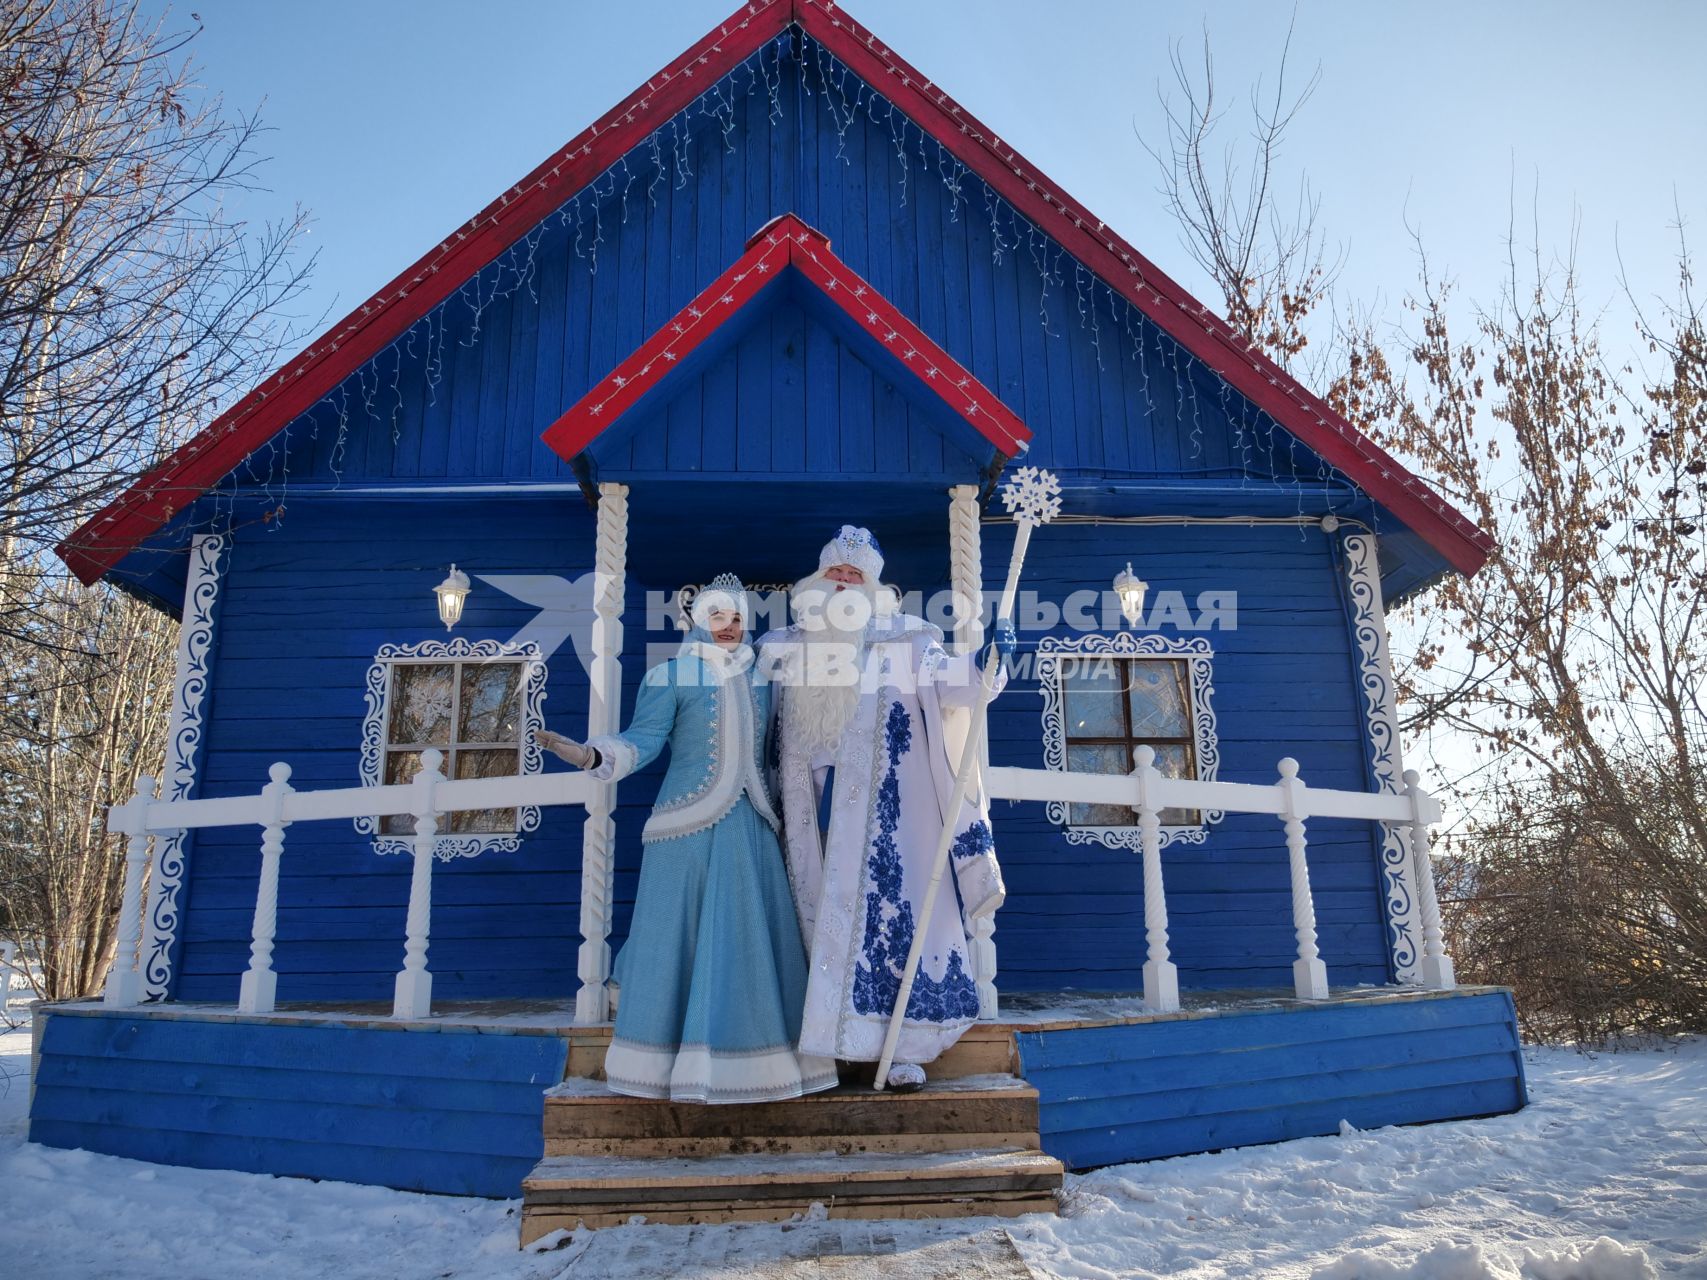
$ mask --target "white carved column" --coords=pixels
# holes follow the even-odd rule
[[[1179,1009],[1177,966],[1171,961],[1168,934],[1168,919],[1162,870],[1159,809],[1154,800],[1153,786],[1161,775],[1154,763],[1154,747],[1143,745],[1134,750],[1134,760],[1139,789],[1139,825],[1142,857],[1147,950],[1143,972],[1143,1000],[1145,1009],[1169,1013]]]
[[[289,785],[291,767],[279,761],[270,767],[268,784],[261,791],[269,813],[268,821],[263,824],[262,857],[252,929],[251,961],[241,980],[237,1011],[245,1013],[269,1013],[275,1011],[277,976],[271,965],[276,930],[279,866],[283,848],[285,823],[282,814],[285,799],[292,789]]]
[[[595,591],[587,736],[619,733],[622,683],[620,661],[623,642],[622,608],[625,596],[628,510],[626,485],[601,482],[596,524]],[[608,938],[611,926],[614,849],[615,783],[597,786],[584,822],[580,922],[582,938],[576,967],[580,985],[577,995],[575,1021],[584,1025],[608,1020],[611,959]]]
[[[417,793],[414,816],[415,830],[412,841],[412,873],[406,923],[405,963],[395,979],[393,1018],[421,1019],[430,1016],[432,976],[427,967],[431,903],[431,874],[436,853],[439,816],[433,801],[438,784],[444,781],[442,752],[431,748],[422,754],[420,769],[411,782]]]
[[[1290,866],[1291,892],[1298,957],[1294,963],[1295,993],[1300,1000],[1325,1000],[1329,995],[1325,965],[1319,955],[1313,900],[1308,875],[1304,818],[1306,813],[1305,793],[1306,785],[1298,776],[1298,762],[1290,757],[1280,760],[1279,769],[1283,803],[1282,815]]]
[[[1348,533],[1343,541],[1359,686],[1363,696],[1373,778],[1377,791],[1395,795],[1404,793],[1402,752],[1378,564],[1378,542],[1373,532]],[[1382,886],[1389,927],[1389,940],[1395,979],[1403,984],[1420,981],[1418,901],[1409,844],[1401,824],[1381,823],[1379,827]]]
[[[171,802],[194,798],[197,760],[202,737],[222,564],[231,539],[224,534],[198,535],[192,540],[181,615],[173,699],[167,733],[165,769],[161,781],[161,800]],[[178,900],[186,869],[186,830],[157,833],[154,863],[149,883],[141,961],[143,999],[165,999],[172,979],[173,950],[180,918]]]
[[[144,775],[137,778],[132,799],[124,805],[115,807],[109,817],[108,831],[122,832],[127,836],[125,870],[115,949],[103,994],[104,1004],[127,1007],[139,1004],[142,992],[142,975],[139,970],[142,929],[141,910],[142,887],[146,875],[150,835],[146,827],[146,809],[154,798],[155,778]]]
[[[955,616],[954,643],[958,653],[976,653],[983,645],[981,528],[977,485],[961,485],[950,488],[950,522],[951,580]],[[974,921],[971,943],[981,1019],[994,1019],[998,1012],[998,994],[994,981],[998,966],[993,913]],[[989,734],[982,736],[986,754]]]
[[[1456,986],[1453,962],[1445,950],[1442,924],[1431,861],[1429,825],[1439,817],[1438,804],[1420,788],[1420,775],[1414,770],[1407,770],[1404,775],[1407,793],[1411,799],[1413,815],[1409,834],[1418,890],[1424,952],[1420,967],[1422,984],[1432,989],[1451,989]]]

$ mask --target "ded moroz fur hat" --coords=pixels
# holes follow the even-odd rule
[[[819,562],[819,572],[824,571],[835,565],[846,564],[858,569],[864,574],[867,584],[874,586],[879,583],[884,562],[881,550],[874,536],[867,529],[845,524],[835,536],[822,550]]]

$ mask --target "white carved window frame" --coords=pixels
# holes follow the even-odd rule
[[[472,641],[454,638],[407,645],[382,645],[364,681],[367,711],[362,730],[360,772],[362,786],[379,786],[383,781],[390,715],[391,675],[397,666],[466,663],[487,660],[518,661],[523,667],[519,689],[520,738],[517,770],[521,776],[540,774],[543,755],[533,732],[542,727],[547,669],[538,646],[530,642],[519,645],[491,640]],[[539,806],[518,807],[515,832],[445,833],[436,839],[435,856],[443,860],[492,852],[513,852],[520,847],[521,836],[536,829],[541,819]],[[413,848],[411,835],[383,833],[379,819],[369,816],[355,819],[356,832],[372,837],[375,853],[410,853]]]
[[[1092,634],[1069,638],[1043,637],[1038,644],[1035,669],[1043,699],[1042,724],[1045,768],[1064,772],[1067,768],[1064,694],[1061,679],[1064,658],[1162,659],[1183,660],[1187,666],[1196,779],[1210,782],[1218,777],[1219,751],[1212,678],[1213,651],[1207,639],[1121,632],[1112,635]],[[1047,820],[1063,829],[1067,842],[1139,850],[1141,837],[1135,812],[1132,825],[1110,826],[1073,825],[1070,821],[1071,809],[1068,801],[1046,802]],[[1222,819],[1222,811],[1202,811],[1196,824],[1166,824],[1161,827],[1161,844],[1204,842],[1210,826]]]

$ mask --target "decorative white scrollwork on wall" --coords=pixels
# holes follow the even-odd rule
[[[1089,634],[1071,638],[1046,637],[1038,643],[1036,673],[1043,699],[1042,723],[1045,768],[1067,770],[1066,712],[1062,677],[1064,664],[1109,659],[1154,658],[1184,661],[1189,675],[1191,734],[1197,780],[1213,781],[1218,777],[1219,755],[1212,677],[1213,652],[1207,639],[1121,632],[1112,635]],[[1098,843],[1111,848],[1140,849],[1140,834],[1135,811],[1131,825],[1076,825],[1070,821],[1072,808],[1067,801],[1048,801],[1045,810],[1050,821],[1063,827],[1068,843]],[[1209,826],[1223,818],[1221,811],[1204,811],[1195,824],[1162,823],[1161,843],[1200,843],[1207,838]]]
[[[204,707],[210,683],[209,661],[214,635],[215,611],[229,538],[224,535],[199,535],[192,542],[181,623],[165,764],[160,795],[166,801],[193,799],[197,762],[204,729]],[[145,937],[140,963],[145,1001],[165,999],[172,979],[173,950],[180,921],[179,899],[186,869],[185,846],[187,832],[179,830],[158,836],[144,923]]]
[[[1351,533],[1342,540],[1358,669],[1358,684],[1364,699],[1373,779],[1379,791],[1397,795],[1405,790],[1396,707],[1396,690],[1392,678],[1380,588],[1377,540],[1373,534]],[[1413,891],[1409,848],[1399,826],[1382,822],[1380,858],[1395,977],[1401,983],[1419,980],[1418,960],[1417,905]]]
[[[534,739],[534,731],[542,726],[547,669],[537,645],[459,638],[430,640],[411,645],[385,645],[380,648],[364,680],[367,713],[362,726],[360,772],[363,786],[378,786],[385,780],[393,697],[399,668],[406,665],[457,664],[475,665],[485,662],[513,662],[521,667],[518,691],[519,737],[481,745],[517,751],[517,772],[524,775],[540,773],[543,753]],[[441,860],[474,856],[488,852],[512,852],[520,847],[520,836],[539,827],[540,811],[536,805],[516,809],[514,831],[480,832],[446,831],[435,840],[435,856]],[[413,845],[409,833],[381,831],[379,819],[363,816],[354,820],[357,832],[372,837],[377,854],[412,853]]]

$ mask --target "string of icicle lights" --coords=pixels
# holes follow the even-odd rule
[[[1235,466],[1206,466],[1194,474],[1235,474],[1241,484],[1292,497],[1301,518],[1309,492],[1313,511],[1330,509],[1351,479],[1294,438],[990,187],[963,162],[813,38],[793,29],[758,48],[556,209],[242,463],[213,494],[215,528],[230,528],[241,493],[282,516],[291,483],[290,449],[333,432],[324,460],[335,484],[342,483],[353,424],[388,428],[394,445],[401,442],[406,366],[420,362],[427,406],[436,406],[451,346],[478,347],[493,306],[523,296],[538,306],[537,273],[540,243],[560,230],[570,254],[594,278],[604,264],[611,232],[639,209],[656,210],[661,196],[692,181],[696,147],[720,138],[724,151],[734,154],[741,107],[760,97],[772,124],[781,124],[793,104],[805,119],[814,113],[836,137],[833,160],[850,167],[849,136],[856,127],[866,131],[866,143],[884,148],[900,206],[916,198],[920,180],[936,180],[950,221],[987,229],[992,265],[1028,265],[1036,278],[1038,324],[1053,337],[1075,320],[1088,337],[1100,373],[1114,360],[1133,368],[1147,414],[1157,412],[1153,390],[1169,384],[1193,461],[1204,461],[1206,399],[1213,395],[1234,436]],[[682,290],[677,306],[706,282],[698,279]],[[564,407],[587,388],[564,388]],[[605,371],[588,369],[589,387]]]

